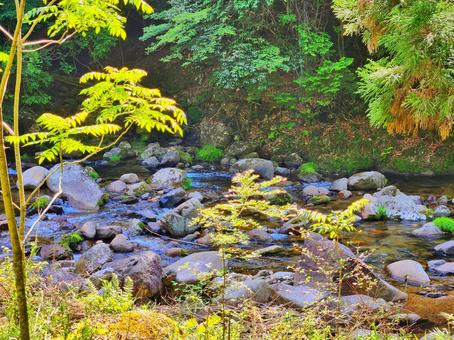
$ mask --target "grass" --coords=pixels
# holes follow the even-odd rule
[[[62,236],[61,240],[60,240],[59,244],[69,251],[71,251],[71,252],[75,249],[77,245],[83,241],[83,237],[77,232],[73,232]]]
[[[438,227],[441,231],[445,232],[452,233],[454,234],[454,220],[453,218],[445,217],[439,217],[433,220],[433,224]]]
[[[183,180],[182,184],[182,188],[186,190],[188,190],[192,188],[193,184],[192,179],[187,177]]]
[[[376,210],[376,212],[375,217],[379,220],[383,220],[387,219],[388,215],[386,207],[383,205],[379,205]]]
[[[115,155],[111,155],[109,158],[109,161],[112,162],[117,162],[121,160],[121,156],[117,154],[113,154]]]
[[[38,196],[30,206],[32,209],[41,210],[39,209],[44,209],[50,202],[50,198],[47,196],[40,196],[39,198]]]
[[[220,161],[223,158],[224,154],[223,150],[214,146],[210,144],[205,144],[207,145],[204,145],[196,151],[196,156],[197,160],[206,162],[211,163],[216,163]]]

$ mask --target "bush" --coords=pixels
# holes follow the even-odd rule
[[[454,220],[453,218],[445,217],[439,217],[434,220],[433,221],[434,225],[438,227],[441,231],[446,232],[454,233]]]
[[[191,178],[186,177],[183,181],[182,184],[182,188],[186,190],[188,190],[192,188],[193,183]]]
[[[316,174],[317,172],[317,165],[313,162],[308,162],[300,165],[300,166],[298,169],[298,173],[301,175],[307,175]]]
[[[196,154],[196,158],[201,161],[209,162],[210,163],[214,163],[218,162],[222,159],[224,154],[223,150],[220,149],[210,144],[206,144],[197,150]]]
[[[73,232],[62,236],[61,240],[59,241],[60,245],[67,249],[67,250],[72,252],[72,250],[74,250],[77,245],[83,241],[83,237],[78,233],[77,232]]]

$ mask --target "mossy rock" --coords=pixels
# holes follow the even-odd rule
[[[315,195],[317,196],[313,196],[309,199],[309,203],[311,203],[315,205],[327,204],[328,203],[332,200],[331,199],[328,195]]]

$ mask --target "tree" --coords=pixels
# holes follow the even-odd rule
[[[105,136],[124,130],[117,140],[134,125],[142,127],[149,131],[156,130],[182,134],[180,125],[186,122],[184,113],[178,108],[173,100],[163,98],[158,90],[145,88],[139,84],[147,72],[140,70],[106,68],[104,72],[93,72],[82,77],[81,82],[97,81],[96,84],[81,91],[86,97],[80,112],[65,118],[48,112],[38,119],[38,124],[47,131],[19,136],[19,117],[24,53],[31,53],[42,50],[50,46],[61,45],[74,36],[78,34],[84,37],[91,32],[98,33],[105,30],[114,37],[125,39],[126,35],[124,27],[126,20],[118,8],[120,0],[90,0],[83,2],[68,0],[57,0],[45,1],[42,7],[32,9],[25,14],[26,0],[16,0],[16,21],[13,34],[0,24],[0,30],[10,42],[9,51],[0,53],[0,61],[5,63],[1,71],[0,94],[0,119],[3,127],[0,131],[0,181],[12,250],[20,332],[22,339],[30,339],[26,292],[26,276],[24,270],[25,216],[27,206],[38,191],[39,187],[27,197],[23,185],[21,159],[21,144],[46,144],[50,146],[39,156],[39,161],[60,159],[60,170],[63,166],[62,155],[64,151],[79,151],[86,154],[85,159],[111,145],[105,145]],[[8,160],[5,152],[6,142],[5,131],[10,135],[8,139],[13,145],[14,157],[18,180],[19,202],[14,203],[8,173]],[[8,126],[4,118],[4,102],[14,65],[15,71],[13,118],[13,127]],[[141,0],[122,0],[122,4],[127,5],[131,4],[144,13],[152,13],[152,8]],[[47,38],[32,39],[37,25],[47,25]],[[98,143],[90,144],[85,142],[87,136],[98,139]],[[85,124],[89,117],[95,124]],[[19,219],[17,222],[15,208],[19,211]],[[50,205],[39,217],[43,217]]]
[[[162,49],[165,54],[161,61],[167,62],[174,61],[191,70],[200,82],[207,83],[224,98],[231,96],[237,102],[239,94],[243,101],[252,104],[265,104],[271,107],[301,113],[307,118],[315,116],[323,109],[333,104],[334,98],[340,91],[352,59],[336,55],[334,46],[324,26],[329,10],[329,2],[324,0],[310,2],[299,0],[286,1],[258,0],[203,1],[189,0],[169,0],[167,8],[150,16],[154,24],[144,28],[142,39],[151,42],[146,50],[150,53]]]
[[[390,133],[416,133],[421,130],[436,130],[443,140],[450,136],[454,120],[454,2],[445,0],[378,1],[334,0],[333,5],[334,12],[344,24],[345,35],[360,34],[371,53],[376,52],[381,58],[370,61],[358,71],[360,82],[359,92],[368,104],[368,116],[372,125],[376,127],[386,127]]]

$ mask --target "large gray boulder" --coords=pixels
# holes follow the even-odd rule
[[[271,288],[277,300],[283,303],[287,303],[295,307],[300,308],[305,308],[323,299],[327,296],[327,293],[321,291],[312,287],[303,284],[294,286],[283,283],[271,284]]]
[[[223,260],[217,251],[207,251],[206,252],[202,252],[191,254],[164,268],[164,275],[170,280],[174,279],[179,283],[195,283],[209,276],[216,275],[223,269]]]
[[[123,160],[128,159],[134,158],[138,155],[137,154],[132,148],[132,147],[129,142],[125,141],[122,141],[118,146],[113,148],[105,153],[104,152],[103,159],[108,160],[109,160],[113,157],[118,157]]]
[[[183,237],[196,231],[200,227],[197,225],[190,225],[190,219],[183,216],[175,212],[170,212],[164,216],[163,221],[163,225],[166,230],[173,236],[179,237]]]
[[[385,176],[379,172],[375,171],[369,171],[365,172],[357,173],[348,178],[348,184],[351,189],[358,190],[373,190],[384,187],[387,181]]]
[[[113,254],[108,244],[102,243],[98,243],[92,247],[82,254],[79,260],[76,264],[76,271],[80,274],[86,275],[91,274],[100,269],[105,263],[109,262],[112,258]]]
[[[165,189],[174,187],[179,185],[183,182],[186,177],[185,171],[175,168],[164,168],[157,171],[152,177],[151,185],[157,189]]]
[[[430,271],[438,275],[443,275],[441,276],[448,275],[454,275],[454,262],[448,262],[444,260],[433,260],[428,262],[428,266]]]
[[[251,158],[249,159],[242,159],[236,162],[230,167],[230,171],[235,173],[239,173],[248,170],[253,170],[263,178],[266,179],[271,179],[274,175],[274,167],[273,163],[269,160],[258,158]]]
[[[412,231],[411,234],[414,236],[424,238],[430,238],[441,237],[446,234],[442,231],[436,226],[431,222],[424,224],[423,226]]]
[[[143,152],[139,155],[140,160],[146,160],[151,158],[154,157],[157,159],[161,158],[166,152],[166,149],[161,147],[158,143],[150,143]]]
[[[412,221],[422,221],[426,220],[426,216],[423,212],[426,208],[421,202],[420,197],[407,195],[401,192],[394,186],[389,186],[372,195],[368,194],[364,195],[364,198],[368,200],[369,204],[362,210],[362,218],[369,218],[374,216],[380,208],[384,208],[386,212],[387,217],[391,219],[407,220]]]
[[[101,271],[108,279],[108,273],[115,273],[123,283],[128,276],[133,282],[134,295],[138,298],[150,298],[158,294],[162,287],[162,270],[160,262],[160,257],[152,251],[147,251],[139,254],[107,263],[103,266]]]
[[[163,156],[160,163],[161,166],[168,166],[166,167],[172,166],[176,166],[180,161],[180,155],[178,151],[174,150],[168,150]]]
[[[426,286],[430,285],[430,279],[421,264],[415,261],[411,260],[402,260],[390,264],[386,267],[390,275],[394,280],[414,286]]]
[[[255,151],[255,145],[249,142],[243,141],[234,141],[229,147],[226,152],[226,154],[230,156],[239,158],[240,157]]]
[[[39,186],[44,180],[48,174],[49,170],[43,167],[39,166],[35,166],[33,167],[28,169],[23,172],[23,184],[26,189],[33,189]]]
[[[103,195],[103,192],[93,178],[88,175],[88,171],[79,165],[76,164],[64,165],[61,179],[62,195],[66,197],[71,205],[76,209],[87,210],[95,210],[99,209],[99,203]],[[57,169],[47,180],[46,183],[49,189],[54,192],[58,192],[59,188],[60,172],[57,168],[60,165],[55,165],[50,171]]]
[[[301,261],[298,264],[298,269],[295,273],[294,279],[296,284],[305,283],[308,276],[312,277],[310,282],[319,285],[323,285],[334,278],[328,276],[321,268],[329,269],[331,271],[337,272],[339,267],[339,259],[342,259],[344,263],[344,276],[342,290],[344,294],[362,294],[382,298],[387,301],[397,301],[407,299],[408,295],[394,287],[375,273],[354,254],[349,248],[342,244],[336,246],[335,242],[326,238],[319,234],[310,232],[305,239],[304,244],[304,250]],[[369,287],[365,287],[361,283],[365,278],[374,284]]]
[[[341,178],[336,180],[331,184],[330,189],[332,191],[338,191],[338,192],[347,190],[348,188],[348,179],[346,178]]]
[[[211,119],[204,119],[199,125],[200,136],[200,140],[201,144],[209,144],[213,145],[217,147],[226,148],[230,143],[232,139],[233,132],[231,128],[226,124],[222,122],[218,121],[214,121]]]

